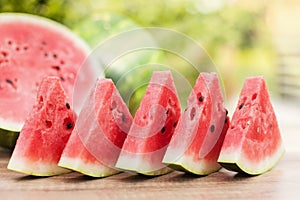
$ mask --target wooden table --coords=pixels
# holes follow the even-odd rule
[[[0,152],[0,199],[28,199],[32,200],[37,199],[89,199],[152,199],[156,200],[161,199],[297,199],[300,195],[300,154],[288,152],[274,169],[262,175],[251,177],[227,171],[223,169],[208,176],[200,177],[189,175],[179,172],[175,172],[162,176],[151,178],[128,173],[123,173],[110,177],[99,179],[93,179],[75,172],[64,175],[45,178],[39,178],[25,175],[11,171],[6,169],[10,153]]]

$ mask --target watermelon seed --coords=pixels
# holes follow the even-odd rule
[[[169,108],[166,112],[167,116],[169,113]]]
[[[28,50],[28,48],[29,47],[25,46],[23,48],[24,51]]]
[[[5,58],[8,54],[8,53],[4,51],[2,51],[1,53]]]
[[[52,126],[52,122],[47,120],[45,120],[45,123],[47,128],[51,128]]]
[[[70,122],[69,121],[66,125],[67,130],[68,129],[71,129],[73,126],[74,125]]]
[[[228,110],[226,109],[225,108],[226,112],[226,117],[228,115]],[[226,118],[226,119],[227,119],[228,118]]]
[[[6,82],[9,84],[13,85],[13,81],[10,79],[6,79]]]
[[[215,126],[213,125],[210,126],[210,131],[213,132],[215,131]]]
[[[228,122],[228,118],[226,117],[224,121],[224,123],[227,123]]]
[[[67,109],[70,109],[70,105],[71,104],[67,103],[66,104]]]
[[[257,93],[256,93],[252,95],[252,100],[255,100],[257,96]]]
[[[57,59],[55,58],[57,58],[57,54],[53,53],[53,58]]]
[[[64,77],[62,76],[60,76],[61,81],[65,81]]]
[[[60,70],[60,66],[52,66],[52,68],[58,71]]]
[[[18,51],[21,49],[18,47],[17,46],[15,50]]]
[[[165,131],[165,127],[162,127],[161,131],[162,135]]]
[[[177,123],[176,120],[173,124],[173,127],[176,127]]]
[[[244,104],[243,102],[239,107],[239,110],[243,108]]]
[[[12,45],[12,41],[10,40],[8,40],[7,43],[8,45]]]
[[[195,116],[196,109],[193,107],[191,110],[190,115],[190,119],[193,120]]]
[[[122,118],[122,122],[125,122],[125,116],[122,112],[121,120]]]
[[[204,100],[204,96],[200,95],[201,96],[197,99],[201,102],[205,101]]]

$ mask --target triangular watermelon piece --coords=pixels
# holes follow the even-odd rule
[[[163,160],[164,163],[169,165],[169,167],[179,170],[201,175],[206,175],[216,171],[221,168],[217,161],[224,138],[229,125],[229,121],[227,116],[226,110],[223,106],[223,99],[219,83],[218,77],[216,73],[201,73],[198,78],[194,87],[188,99],[186,110],[182,114]]]
[[[8,165],[8,169],[32,175],[41,176],[47,176],[56,175],[68,172],[70,170],[58,167],[57,165],[64,148],[74,127],[75,116],[73,111],[71,109],[59,78],[57,77],[46,77],[41,84],[37,96],[37,101],[30,113],[21,131],[11,158]]]
[[[266,84],[263,77],[251,77],[246,79],[238,101],[238,105],[233,115],[231,126],[226,135],[218,162],[224,167],[230,170],[247,173],[253,175],[261,174],[271,169],[279,160],[282,156],[284,152],[283,144],[275,114],[272,106]]]
[[[171,171],[171,169],[166,167],[162,162],[163,157],[178,121],[180,114],[180,105],[177,93],[172,76],[171,71],[154,71],[145,94],[135,115],[134,120],[124,144],[119,158],[116,167],[126,170],[134,171],[146,175],[160,175]]]
[[[115,169],[115,165],[120,153],[123,144],[132,122],[132,117],[115,86],[111,79],[100,78],[97,82],[95,86],[91,91],[89,96],[85,103],[83,108],[78,117],[75,127],[63,153],[59,163],[59,166],[65,167],[93,177],[104,177],[118,173],[121,171]]]

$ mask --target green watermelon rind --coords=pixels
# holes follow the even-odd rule
[[[269,163],[267,166],[260,169],[255,165],[251,166],[250,164],[247,164],[247,162],[250,163],[248,159],[246,161],[245,156],[241,156],[239,160],[235,159],[234,158],[230,159],[230,155],[226,155],[227,158],[222,158],[223,156],[221,155],[218,160],[218,162],[221,166],[230,171],[246,174],[252,176],[259,175],[267,172],[271,170],[281,159],[284,156],[285,152],[283,145],[284,144],[281,144],[276,153],[271,157],[270,157],[264,161],[260,161],[262,162],[266,162],[271,159],[270,165]]]
[[[82,50],[87,55],[91,52],[90,47],[78,36],[69,29],[63,25],[55,21],[39,16],[29,14],[21,13],[3,12],[5,13],[0,13],[0,25],[5,23],[16,22],[16,23],[20,22],[24,22],[33,24],[38,25],[47,29],[52,30],[64,36],[74,42],[75,46]],[[1,119],[0,122],[0,146],[11,149],[13,148],[19,135],[22,125],[8,122],[7,120]]]
[[[59,167],[61,167],[69,169],[73,171],[75,171],[91,177],[97,178],[106,177],[110,176],[115,175],[122,172],[123,171],[116,170],[108,167],[96,165],[84,163],[79,159],[78,160],[64,157],[62,157],[58,164]],[[77,165],[74,165],[74,163],[77,163]]]

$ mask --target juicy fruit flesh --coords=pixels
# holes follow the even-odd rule
[[[87,53],[85,48],[78,45],[73,37],[71,33],[53,22],[28,15],[8,14],[0,14],[0,27],[2,31],[0,33],[0,90],[1,101],[0,108],[0,128],[15,131],[20,131],[26,117],[34,103],[36,93],[42,79],[46,75],[51,75],[59,77],[68,96],[72,97],[77,71],[80,67],[86,57]],[[6,109],[10,107],[14,109]]]
[[[34,107],[30,113],[22,129],[12,156],[9,162],[8,168],[14,170],[34,175],[38,175],[45,176],[63,173],[67,171],[67,170],[58,167],[57,165],[64,147],[74,127],[75,117],[73,112],[68,105],[65,94],[61,85],[59,77],[47,77],[42,81],[37,97],[37,101]]]
[[[91,92],[80,114],[71,137],[64,151],[61,159],[59,165],[79,171],[82,173],[92,176],[99,177],[107,176],[118,173],[120,171],[115,170],[115,165],[120,152],[132,122],[132,118],[126,106],[116,88],[110,79],[99,79],[95,87]]]
[[[204,175],[220,169],[220,166],[217,162],[222,143],[228,127],[229,121],[224,107],[223,106],[223,99],[219,85],[218,78],[216,74],[201,73],[198,78],[196,83],[189,97],[187,109],[182,114],[177,127],[168,148],[165,156],[163,162],[172,166],[176,169],[180,169],[194,173]]]
[[[170,170],[162,163],[162,159],[177,123],[180,115],[180,108],[176,90],[174,84],[173,79],[170,72],[154,72],[145,94],[142,100],[139,108],[136,113],[134,120],[124,144],[117,164],[116,166],[123,169],[135,171],[147,175],[156,175],[169,172]]]
[[[248,78],[245,83],[240,96],[238,104],[233,116],[231,126],[226,135],[219,160],[220,163],[233,163],[247,173],[252,174],[260,174],[272,168],[282,155],[284,151],[283,148],[282,141],[278,125],[274,111],[270,101],[270,99],[264,79],[261,77],[255,77],[253,78]]]

